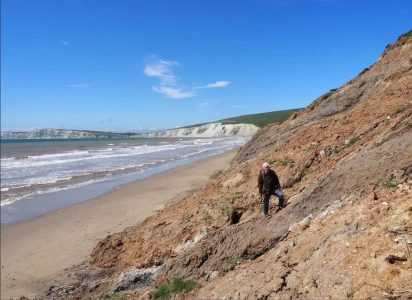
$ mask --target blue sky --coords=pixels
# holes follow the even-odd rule
[[[328,90],[339,86],[376,61],[386,45],[408,30],[412,29],[412,1],[323,0],[231,1],[221,0],[187,1],[171,0],[163,1],[117,0],[3,0],[1,10],[1,130],[28,130],[42,127],[118,131],[133,131],[166,128],[216,120],[232,116],[292,108],[303,107]]]

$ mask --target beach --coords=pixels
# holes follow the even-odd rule
[[[32,297],[39,293],[41,289],[51,285],[64,275],[64,270],[88,260],[90,253],[97,242],[109,234],[121,231],[125,228],[139,223],[168,204],[178,200],[202,187],[214,173],[227,167],[237,151],[233,150],[228,152],[203,159],[187,165],[177,167],[141,180],[116,187],[111,191],[98,197],[48,213],[32,220],[22,222],[6,226],[1,229],[1,299],[6,299],[23,296]]]

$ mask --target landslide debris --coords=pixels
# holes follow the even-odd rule
[[[156,286],[176,276],[197,281],[196,288],[188,294],[173,296],[203,299],[235,299],[380,298],[396,299],[412,297],[412,120],[412,34],[408,31],[386,49],[376,63],[342,86],[325,94],[281,124],[266,126],[246,145],[239,151],[231,168],[217,173],[204,188],[178,202],[167,207],[140,224],[108,236],[97,244],[91,255],[90,264],[111,272],[104,280],[113,284],[127,268],[139,269],[160,268],[152,287],[130,289],[126,295],[152,297]],[[277,200],[271,202],[271,217],[263,218],[256,183],[260,165],[267,160],[279,175],[287,201],[287,208],[275,213]],[[97,295],[95,291],[82,294]]]

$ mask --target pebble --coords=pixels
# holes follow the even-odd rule
[[[213,279],[219,276],[219,271],[215,271],[211,272],[211,273],[209,278],[212,279]]]

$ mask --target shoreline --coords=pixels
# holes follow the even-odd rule
[[[62,208],[93,199],[113,190],[119,186],[138,181],[180,166],[188,165],[200,160],[237,149],[237,147],[227,149],[213,153],[207,153],[207,151],[198,156],[193,156],[189,155],[188,157],[176,160],[172,160],[144,170],[122,174],[118,174],[109,178],[105,178],[91,182],[82,182],[74,183],[66,187],[59,188],[55,191],[39,193],[19,200],[6,205],[1,206],[1,227],[34,219],[40,216]]]
[[[148,217],[168,204],[181,199],[185,196],[205,185],[213,174],[220,170],[227,168],[238,150],[236,149],[212,156],[150,176],[146,178],[119,186],[104,194],[86,201],[59,209],[45,214],[34,219],[8,225],[1,228],[1,297],[6,299],[23,296],[32,297],[38,294],[45,285],[50,285],[64,270],[82,262],[89,258],[90,252],[97,243],[107,235],[121,231],[130,226],[139,224]]]

